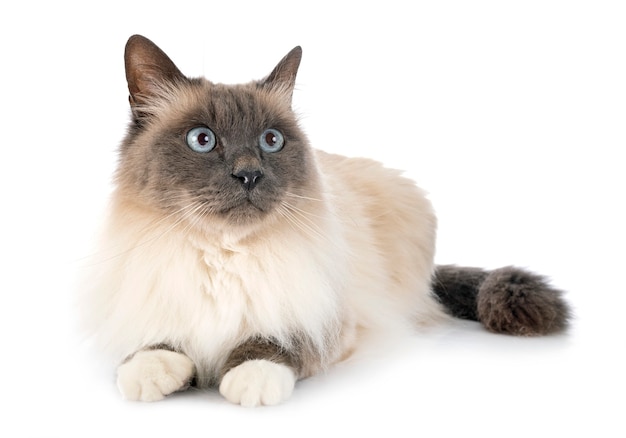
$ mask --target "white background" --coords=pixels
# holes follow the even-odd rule
[[[579,436],[624,437],[625,343],[624,225],[626,82],[626,15],[619,1],[485,1],[379,2],[209,1],[177,2],[4,2],[0,9],[0,203],[1,334],[0,395],[3,401],[0,435],[21,437],[204,436],[408,436]],[[305,48],[294,102],[314,146],[347,155],[369,156],[403,170],[429,192],[441,219],[437,262],[494,267],[513,263],[549,275],[554,285],[565,290],[577,316],[568,335],[537,339],[522,339],[488,334],[474,323],[460,323],[390,345],[297,385],[293,398],[281,406],[249,410],[230,405],[214,392],[188,392],[155,404],[122,402],[114,385],[114,369],[95,360],[74,329],[73,286],[90,252],[89,243],[106,201],[118,146],[129,118],[122,56],[126,39],[133,33],[145,34],[165,50],[185,73],[227,83],[262,78],[296,44]]]

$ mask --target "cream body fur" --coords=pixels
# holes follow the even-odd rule
[[[103,239],[103,261],[96,264],[100,274],[91,293],[91,310],[88,319],[102,344],[118,362],[143,348],[158,344],[167,343],[182,349],[196,364],[200,384],[212,383],[228,352],[244,339],[259,334],[275,337],[288,344],[290,335],[297,331],[307,333],[324,353],[323,362],[306,367],[302,377],[349,354],[357,346],[360,330],[371,329],[378,331],[410,329],[417,322],[427,322],[444,315],[430,293],[435,234],[435,220],[428,200],[412,182],[370,160],[345,158],[318,152],[317,161],[322,189],[306,198],[295,199],[297,208],[306,213],[294,218],[277,215],[251,235],[233,230],[218,229],[203,235],[190,231],[190,224],[149,210],[116,192],[112,202],[111,214]]]

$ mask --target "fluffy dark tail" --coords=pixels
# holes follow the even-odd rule
[[[562,292],[551,287],[542,276],[514,267],[506,267],[490,271],[477,268],[460,267],[452,265],[437,266],[433,282],[433,288],[436,295],[451,315],[460,318],[479,321],[489,330],[493,332],[527,336],[544,335],[561,331],[567,327],[571,313],[569,307],[562,297]]]

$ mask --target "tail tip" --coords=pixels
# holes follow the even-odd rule
[[[516,267],[505,267],[491,271],[479,287],[477,298],[477,308],[478,318],[487,329],[493,332],[504,333],[521,336],[538,336],[552,334],[564,331],[568,326],[571,315],[569,307],[562,297],[562,292],[550,286],[544,277]]]

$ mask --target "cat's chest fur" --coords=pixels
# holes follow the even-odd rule
[[[258,261],[256,257],[248,257],[244,260],[245,254],[239,251],[225,248],[219,245],[210,246],[208,245],[200,246],[194,245],[198,251],[200,262],[197,268],[202,274],[202,285],[201,292],[207,295],[210,299],[223,300],[229,295],[246,295],[246,289],[249,287],[245,272],[251,265],[257,265]]]
[[[164,343],[184,349],[192,359],[209,373],[218,367],[228,351],[238,343],[258,334],[287,341],[297,333],[310,333],[313,344],[323,344],[331,333],[339,331],[341,304],[337,292],[346,270],[341,258],[332,255],[332,248],[327,245],[314,245],[301,233],[279,227],[260,234],[255,240],[237,243],[215,236],[205,237],[191,236],[184,227],[174,228],[164,220],[156,226],[143,215],[126,215],[117,248],[118,254],[108,262],[118,266],[106,266],[108,278],[105,294],[108,298],[98,309],[100,323],[110,329],[100,331],[110,335],[110,345],[119,359],[139,349]]]

